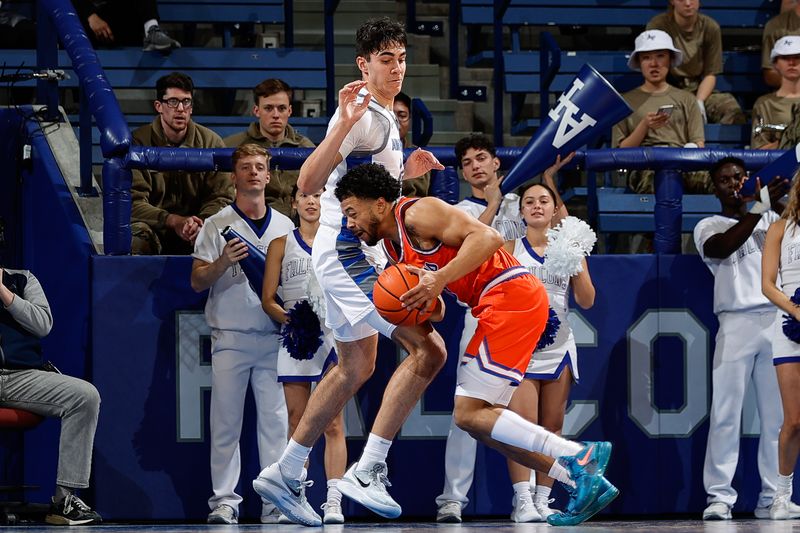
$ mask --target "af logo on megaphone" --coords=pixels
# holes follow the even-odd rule
[[[579,122],[573,118],[582,111],[573,103],[572,98],[577,91],[581,90],[584,86],[584,82],[577,78],[574,79],[570,88],[566,93],[559,96],[558,102],[557,106],[549,111],[548,115],[551,120],[559,123],[551,145],[558,150],[560,148],[588,127],[592,127],[598,122],[586,113],[582,114]]]

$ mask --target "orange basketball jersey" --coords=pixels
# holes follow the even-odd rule
[[[404,221],[404,211],[419,199],[417,198],[401,198],[397,203],[394,210],[402,242],[400,249],[389,239],[384,239],[384,246],[392,260],[412,265],[428,270],[435,271],[445,266],[457,255],[458,249],[441,243],[429,250],[422,250],[415,248],[408,237]],[[447,285],[447,289],[451,292],[461,301],[471,307],[475,307],[484,289],[491,282],[513,267],[520,266],[519,262],[502,248],[495,252],[493,256],[476,269],[463,277]]]
[[[472,308],[472,313],[478,320],[478,326],[462,358],[462,365],[474,358],[482,371],[509,381],[514,384],[519,383],[523,378],[533,352],[544,328],[548,314],[548,296],[541,282],[536,278],[512,256],[501,248],[473,272],[447,285],[447,289]],[[395,208],[395,214],[402,242],[399,250],[392,241],[385,239],[384,244],[388,254],[394,260],[429,270],[439,270],[456,256],[458,249],[440,243],[431,250],[420,250],[415,248],[408,237],[403,218],[404,211],[418,199],[401,198]]]

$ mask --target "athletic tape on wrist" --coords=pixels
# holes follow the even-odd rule
[[[756,214],[761,214],[767,211],[771,208],[771,203],[769,195],[768,187],[762,187],[760,191],[760,200],[755,202],[749,211],[749,213]]]

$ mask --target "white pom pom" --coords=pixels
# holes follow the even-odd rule
[[[547,262],[547,268],[558,274],[572,276],[583,270],[582,262],[584,257],[589,255],[597,239],[596,234],[587,223],[576,217],[568,216],[556,227],[547,231],[548,245],[545,255]]]
[[[306,287],[306,293],[311,307],[319,318],[321,323],[324,323],[326,315],[326,304],[325,297],[316,277],[314,270],[310,269]]]

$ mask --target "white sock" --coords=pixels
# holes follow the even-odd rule
[[[530,496],[530,486],[529,482],[523,481],[522,482],[514,483],[512,487],[514,491],[514,494],[518,499],[527,492]]]
[[[492,429],[491,436],[494,440],[530,451],[539,452],[554,458],[566,455],[575,455],[582,449],[581,445],[564,439],[525,419],[512,411],[507,409],[502,411]]]
[[[779,472],[777,483],[777,492],[781,493],[790,494],[792,493],[793,477],[793,473],[787,476],[781,475]]]
[[[147,35],[151,27],[159,26],[158,25],[158,21],[155,19],[150,19],[144,23],[144,31],[145,35]]]
[[[310,454],[312,448],[301,445],[292,439],[290,439],[281,457],[278,462],[281,472],[287,479],[300,479],[306,462]]]
[[[394,331],[397,327],[396,325],[392,324],[382,317],[374,308],[365,318],[366,322],[379,333],[387,338],[391,339]]]
[[[541,485],[537,485],[536,488],[535,494],[537,498],[545,499],[545,500],[549,499],[552,488],[548,486]]]
[[[570,477],[568,472],[561,463],[556,459],[548,473],[548,476],[562,483],[571,487],[576,487],[575,483]]]
[[[327,481],[327,496],[326,501],[338,504],[341,504],[342,495],[337,486],[339,479],[331,479]]]
[[[370,433],[366,444],[363,450],[356,469],[359,470],[368,470],[376,463],[385,462],[392,441],[383,438],[373,433]]]

